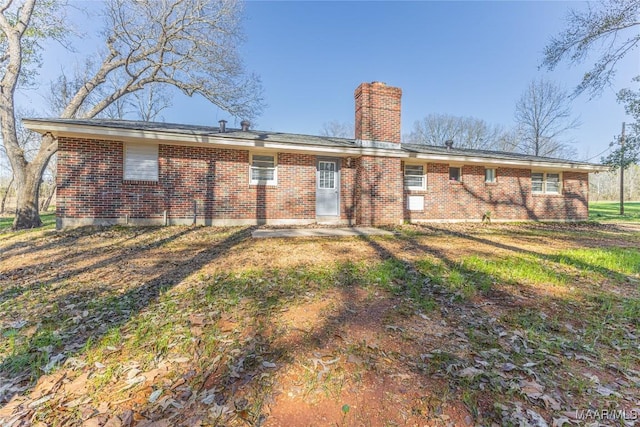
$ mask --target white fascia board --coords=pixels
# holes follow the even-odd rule
[[[505,159],[469,156],[416,153],[412,153],[411,158],[422,159],[433,162],[440,163],[472,164],[481,165],[489,167],[502,167],[551,170],[563,171],[596,172],[602,172],[608,170],[607,166],[597,165],[584,165],[569,163],[562,163],[528,160]]]
[[[56,136],[64,136],[68,137],[119,140],[125,142],[131,142],[155,144],[162,143],[191,146],[212,146],[224,148],[249,150],[256,149],[275,151],[291,151],[306,154],[326,154],[339,157],[360,156],[364,155],[371,156],[418,159],[428,162],[484,165],[490,167],[503,167],[565,171],[594,172],[603,172],[609,170],[607,166],[595,165],[586,165],[528,160],[505,159],[469,156],[421,153],[402,151],[398,149],[389,149],[365,147],[341,147],[277,141],[268,141],[226,136],[187,134],[174,132],[115,128],[103,126],[92,126],[22,119],[26,128],[42,134],[49,132]]]

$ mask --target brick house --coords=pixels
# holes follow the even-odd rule
[[[242,122],[243,129],[227,129],[223,120],[217,127],[112,120],[24,119],[25,127],[43,134],[50,133],[58,138],[57,203],[57,228],[98,224],[196,224],[216,225],[337,223],[342,224],[397,224],[407,221],[480,221],[486,212],[491,212],[492,221],[534,220],[575,221],[588,219],[588,173],[604,170],[598,165],[511,153],[457,148],[453,145],[431,146],[401,143],[401,90],[378,82],[361,84],[355,91],[355,139],[347,139],[249,130],[248,122]]]

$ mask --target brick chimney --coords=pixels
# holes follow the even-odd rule
[[[401,101],[402,89],[389,86],[381,82],[373,82],[371,83],[362,83],[355,91],[355,138],[363,145],[387,146],[391,148],[399,147],[401,140]]]

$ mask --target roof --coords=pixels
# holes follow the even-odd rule
[[[351,147],[355,145],[355,139],[350,139],[321,136],[253,130],[244,131],[227,127],[224,133],[221,133],[219,127],[185,124],[123,120],[101,119],[84,119],[34,118],[25,120],[25,123],[32,122],[95,127],[128,130],[136,130],[148,132],[161,132],[171,134],[179,134],[197,136],[206,136],[226,138],[239,138],[258,141],[264,141],[269,140],[273,141],[303,144]]]
[[[537,156],[513,152],[486,150],[476,149],[460,148],[452,147],[450,150],[443,146],[437,146],[422,144],[409,144],[403,143],[402,146],[405,151],[416,152],[427,154],[441,154],[467,156],[471,155],[475,156],[496,159],[533,160],[564,163],[587,164],[583,162],[573,162],[568,160],[542,156]]]
[[[228,147],[245,149],[253,147],[276,150],[288,149],[308,153],[349,156],[370,155],[424,159],[436,161],[502,165],[513,167],[524,166],[531,168],[539,168],[546,167],[565,170],[575,169],[590,172],[595,172],[607,170],[605,166],[589,163],[509,152],[460,148],[450,148],[418,144],[402,144],[397,148],[388,143],[382,143],[379,148],[372,144],[362,145],[354,139],[254,130],[245,131],[227,127],[225,132],[220,132],[220,127],[171,123],[100,119],[80,119],[35,118],[22,120],[27,128],[44,134],[50,132],[58,136],[74,136],[85,137],[89,135],[101,139],[116,138],[126,141],[169,141],[187,144],[214,144]]]

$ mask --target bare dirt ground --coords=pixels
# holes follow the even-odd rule
[[[583,425],[589,423],[633,425],[640,404],[640,250],[640,230],[633,224],[522,224],[518,225],[430,225],[397,227],[393,237],[251,239],[250,229],[193,227],[82,229],[59,232],[50,230],[0,234],[0,426],[146,426],[251,425],[280,426]],[[602,417],[602,410],[620,411],[617,417]]]

